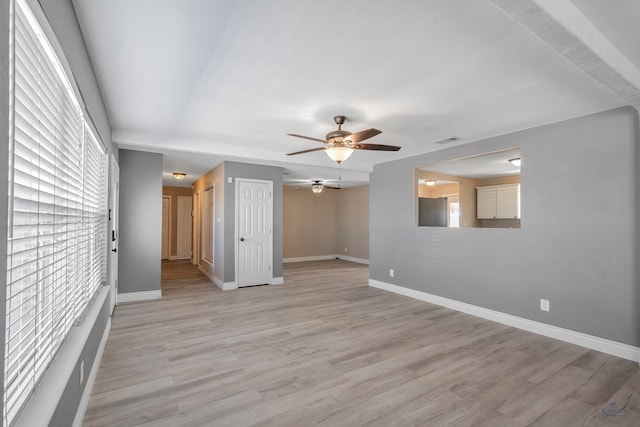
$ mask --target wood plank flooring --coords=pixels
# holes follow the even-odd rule
[[[306,426],[640,426],[640,374],[638,364],[367,286],[367,266],[336,260],[285,265],[285,285],[256,287],[222,292],[187,262],[163,263],[163,298],[157,301],[120,305],[115,309],[110,333],[83,425],[88,426]]]

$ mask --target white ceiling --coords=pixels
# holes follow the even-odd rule
[[[343,166],[342,176],[353,171],[351,185],[366,182],[374,164],[444,148],[432,141],[454,135],[460,138],[458,144],[576,117],[629,104],[487,0],[441,0],[401,2],[390,0],[253,0],[187,0],[73,0],[113,128],[113,139],[120,147],[165,153],[165,181],[170,183],[170,172],[178,170],[189,174],[186,185],[224,159],[285,165],[296,171],[290,179],[322,179],[339,174],[336,166],[322,151],[290,157],[285,153],[317,147],[315,142],[286,136],[290,132],[321,138],[335,127],[332,116],[343,113],[348,119],[345,128],[354,131],[374,127],[384,132],[367,142],[403,146],[400,152],[357,151]],[[638,37],[640,16],[628,17],[639,9],[635,1],[616,1],[615,7],[605,0],[572,0],[635,64],[639,64],[633,36]]]
[[[425,171],[468,178],[481,179],[515,175],[520,174],[520,167],[516,167],[508,160],[522,157],[520,148],[516,148],[488,154],[475,156],[427,165],[418,169]],[[527,159],[523,159],[523,164],[526,160]]]

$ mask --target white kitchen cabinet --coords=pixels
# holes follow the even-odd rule
[[[477,187],[477,219],[513,219],[520,218],[520,183],[515,184],[508,184]]]

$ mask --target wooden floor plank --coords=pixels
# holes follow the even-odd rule
[[[285,264],[285,285],[221,291],[187,262],[163,262],[163,299],[116,306],[111,329],[83,425],[88,426],[224,426],[388,425],[503,426],[555,426],[586,425],[640,426],[640,371],[635,363],[367,286],[368,267],[339,260]]]

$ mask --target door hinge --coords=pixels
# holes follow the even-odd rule
[[[269,267],[269,271],[271,271],[271,265],[269,265],[268,269]]]

